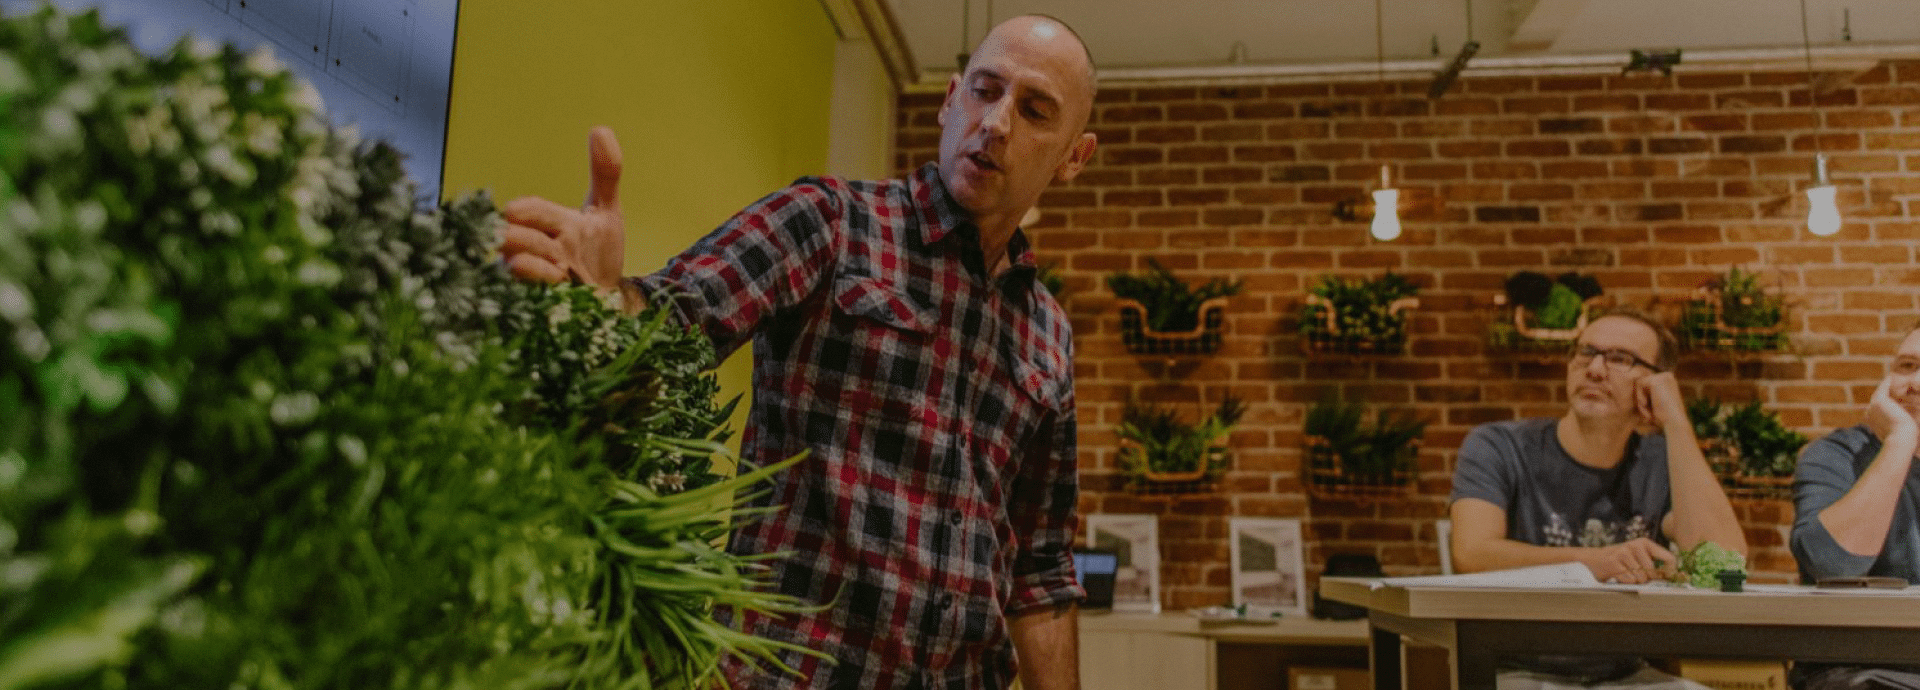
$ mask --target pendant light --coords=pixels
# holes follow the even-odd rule
[[[1807,229],[1813,234],[1819,236],[1829,236],[1837,233],[1843,223],[1837,205],[1837,187],[1831,182],[1828,172],[1828,159],[1821,149],[1820,137],[1823,126],[1811,56],[1811,49],[1806,0],[1800,0],[1803,40],[1803,50],[1806,62],[1809,105],[1815,119],[1815,129],[1813,140],[1815,155],[1815,167],[1813,185],[1804,190],[1808,201]]]
[[[1375,210],[1371,225],[1371,235],[1376,239],[1384,241],[1393,240],[1400,236],[1402,230],[1398,212],[1399,190],[1390,186],[1389,166],[1382,164],[1381,169],[1381,187],[1372,192],[1375,206]]]
[[[1401,235],[1401,225],[1398,213],[1399,190],[1392,187],[1389,165],[1382,164],[1380,171],[1380,187],[1373,191],[1374,213],[1370,229],[1371,234],[1376,240],[1387,241],[1395,239]],[[1376,53],[1378,69],[1378,80],[1385,94],[1384,67],[1384,15],[1381,0],[1376,0]]]

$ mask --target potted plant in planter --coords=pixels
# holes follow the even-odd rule
[[[1726,274],[1709,279],[1693,295],[1683,309],[1681,336],[1686,344],[1697,349],[1731,351],[1761,352],[1782,350],[1787,345],[1785,298],[1762,284],[1758,273],[1745,271],[1735,265]]]
[[[1688,404],[1688,414],[1709,463],[1731,495],[1761,498],[1780,498],[1789,496],[1798,453],[1808,440],[1806,436],[1785,427],[1780,421],[1776,412],[1765,410],[1759,400],[1730,406],[1713,400],[1700,400]]]
[[[1220,343],[1226,299],[1240,291],[1243,282],[1214,279],[1195,290],[1157,262],[1149,259],[1149,271],[1141,275],[1122,272],[1109,275],[1106,283],[1119,299],[1123,341],[1129,352],[1137,354],[1209,354],[1217,350]]]
[[[1380,412],[1372,424],[1367,424],[1364,405],[1330,398],[1310,406],[1303,424],[1305,449],[1303,465],[1310,493],[1323,498],[1375,498],[1410,494],[1414,486],[1417,456],[1426,423],[1409,412]]]
[[[1186,423],[1173,407],[1151,403],[1129,402],[1124,411],[1118,434],[1120,438],[1120,465],[1133,490],[1149,493],[1177,493],[1203,489],[1225,470],[1230,460],[1230,452],[1225,443],[1226,436],[1243,416],[1247,406],[1239,398],[1229,395],[1205,418],[1195,424]]]
[[[1299,331],[1302,337],[1302,347],[1308,354],[1396,354],[1404,351],[1406,311],[1418,306],[1417,287],[1404,277],[1389,271],[1379,278],[1349,281],[1333,276],[1325,276],[1311,290],[1299,315]]]
[[[1595,277],[1568,271],[1555,278],[1533,271],[1521,271],[1509,276],[1503,292],[1494,296],[1498,314],[1489,327],[1489,344],[1498,349],[1556,352],[1567,350],[1585,326],[1592,310],[1598,305],[1603,291]]]

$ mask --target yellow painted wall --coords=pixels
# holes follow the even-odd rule
[[[460,10],[444,189],[454,195],[485,188],[501,202],[522,195],[540,195],[567,204],[579,203],[587,188],[586,133],[594,124],[613,126],[623,147],[626,168],[619,191],[629,228],[625,264],[629,275],[651,272],[744,206],[800,176],[822,173],[826,165],[836,36],[818,0],[462,0]],[[751,371],[745,347],[717,372],[727,395],[748,391]],[[741,430],[744,417],[737,414],[732,428]]]

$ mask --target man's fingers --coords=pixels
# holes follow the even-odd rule
[[[566,271],[549,261],[531,254],[522,253],[514,255],[507,259],[508,269],[517,279],[528,282],[557,283],[566,281],[568,277]]]
[[[586,203],[587,207],[618,210],[619,206],[617,198],[618,184],[622,169],[622,154],[613,130],[604,126],[593,127],[589,135],[590,175],[590,185]]]
[[[501,254],[508,257],[524,254],[530,254],[556,265],[561,262],[562,248],[557,240],[540,229],[509,223],[504,232]]]
[[[564,229],[578,223],[579,211],[555,203],[540,197],[528,196],[514,199],[502,207],[502,215],[511,224],[537,229],[551,237],[558,237]]]

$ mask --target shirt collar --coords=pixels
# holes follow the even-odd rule
[[[940,177],[937,162],[929,162],[918,169],[909,177],[912,193],[920,211],[922,241],[929,247],[951,238],[964,240],[975,252],[979,251],[979,232],[968,213],[949,193]],[[1022,273],[1028,278],[1032,277],[1037,268],[1031,245],[1023,229],[1016,229],[1009,241],[1006,249],[1009,261],[1009,273]]]

